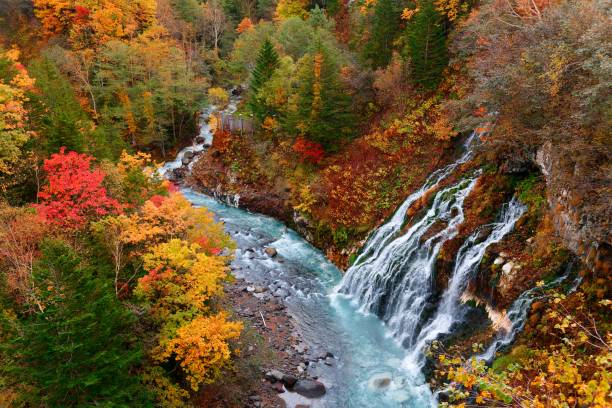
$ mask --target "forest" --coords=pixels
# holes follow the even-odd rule
[[[0,0],[0,407],[475,407],[612,407],[612,279],[612,33],[610,0]]]

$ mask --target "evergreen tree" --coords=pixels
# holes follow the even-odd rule
[[[260,50],[257,58],[256,65],[251,74],[251,80],[249,88],[249,95],[248,106],[251,111],[260,122],[264,120],[266,116],[271,116],[276,112],[265,103],[265,99],[260,95],[260,91],[266,82],[268,82],[280,64],[279,56],[270,40],[266,38]]]
[[[421,3],[420,10],[412,19],[407,27],[405,39],[406,41],[405,54],[410,60],[411,77],[414,83],[429,89],[435,88],[440,81],[443,71],[448,63],[448,55],[446,43],[446,30],[445,23],[442,17],[436,10],[433,1],[429,0]]]
[[[327,45],[316,39],[313,49],[301,59],[298,74],[299,89],[297,95],[296,107],[288,122],[290,129],[295,133],[305,135],[308,139],[320,143],[328,151],[333,150],[337,147],[338,141],[352,135],[356,118],[353,112],[350,96],[339,75],[340,67]]]
[[[76,98],[71,85],[58,69],[48,58],[43,58],[33,62],[29,68],[30,73],[36,80],[36,87],[39,92],[33,93],[31,97],[33,108],[33,113],[32,117],[38,130],[45,149],[48,154],[56,153],[61,147],[65,147],[69,150],[83,153],[86,145],[84,138],[83,129],[92,127],[88,117]]]
[[[378,0],[375,6],[370,36],[364,48],[364,58],[371,64],[372,68],[378,68],[387,66],[391,60],[393,49],[393,44],[395,40],[401,32],[401,21],[402,3],[398,0]]]
[[[4,351],[14,356],[13,367],[3,367],[14,378],[33,390],[24,397],[31,406],[66,407],[71,406],[149,406],[148,397],[137,377],[129,372],[140,362],[142,353],[131,334],[133,317],[121,304],[108,284],[81,264],[81,260],[69,246],[60,241],[43,242],[42,257],[34,269],[34,278],[44,311],[25,317],[19,324],[16,337],[7,345],[3,345]]]

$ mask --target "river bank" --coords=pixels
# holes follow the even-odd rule
[[[204,388],[197,400],[199,406],[214,407],[257,407],[283,408],[287,406],[280,394],[289,392],[281,380],[277,381],[266,373],[279,371],[293,379],[308,379],[306,369],[312,358],[306,355],[308,348],[302,341],[296,322],[287,312],[287,308],[279,298],[269,293],[266,287],[254,286],[241,279],[236,279],[226,285],[224,299],[227,309],[232,311],[234,318],[242,321],[246,328],[237,344],[241,352],[235,359],[233,366],[219,383]]]

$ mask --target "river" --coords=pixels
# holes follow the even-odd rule
[[[437,405],[419,369],[409,370],[401,365],[407,353],[390,334],[375,315],[361,312],[347,297],[337,294],[335,289],[342,279],[342,274],[323,254],[295,232],[273,218],[248,212],[187,188],[182,188],[184,195],[193,205],[209,208],[238,245],[231,267],[234,275],[256,285],[267,286],[270,291],[282,294],[289,313],[295,320],[304,340],[312,350],[331,352],[335,358],[308,365],[308,375],[316,376],[326,385],[327,393],[319,399],[306,400],[294,393],[289,392],[279,395],[291,406],[304,402],[313,407],[341,407],[370,408],[399,407],[422,408]],[[181,151],[174,161],[166,163],[159,171],[164,174],[181,166],[186,151],[202,151],[213,139],[206,120],[213,107],[203,112],[199,141]],[[271,258],[263,251],[268,245],[278,250],[278,256]],[[232,100],[227,110],[235,110],[236,100]]]

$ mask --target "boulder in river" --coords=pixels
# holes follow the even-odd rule
[[[278,253],[276,249],[272,247],[267,247],[266,249],[265,247],[265,252],[269,257],[273,257],[277,256]]]
[[[369,379],[368,383],[368,387],[372,389],[378,390],[388,388],[392,381],[392,375],[389,373],[381,373],[373,376]]]
[[[317,398],[322,396],[326,393],[326,389],[324,384],[318,381],[305,379],[299,379],[292,388],[292,391],[297,393],[305,397],[310,398]]]
[[[284,375],[282,379],[282,382],[288,387],[293,387],[296,383],[298,380],[297,378],[291,375]]]
[[[283,299],[289,296],[289,294],[286,289],[280,288],[274,292],[274,296],[281,298],[283,298]]]
[[[205,142],[205,138],[201,136],[197,136],[195,139],[196,144],[203,144]]]

